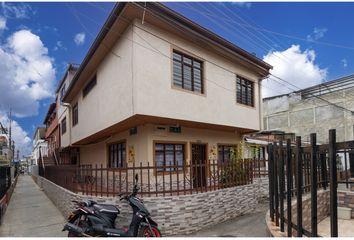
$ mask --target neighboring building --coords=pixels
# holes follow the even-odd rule
[[[45,135],[46,129],[45,127],[37,127],[37,128],[34,135],[33,140],[32,161],[33,160],[32,164],[35,165],[41,165],[44,160],[44,158],[48,157],[48,145],[45,139]]]
[[[310,143],[310,133],[317,133],[317,143],[328,143],[328,133],[329,129],[336,129],[337,134],[335,139],[339,142],[354,140],[354,118],[351,111],[354,111],[354,74],[353,75],[330,81],[298,91],[291,93],[267,98],[263,99],[264,126],[266,130],[281,130],[286,132],[293,133],[297,136],[301,136],[303,142]],[[354,167],[354,154],[350,153],[350,165]]]
[[[2,133],[1,129],[0,131],[0,165],[9,165],[10,163],[11,156],[11,152],[9,148],[9,141],[8,137],[6,133]]]
[[[159,3],[125,3],[121,2],[116,4],[112,12],[77,72],[63,97],[63,101],[70,106],[65,123],[59,122],[66,125],[66,135],[62,135],[62,145],[78,147],[80,152],[79,164],[102,164],[106,167],[117,168],[135,163],[148,163],[152,166],[167,166],[192,162],[203,162],[216,159],[218,154],[220,161],[230,156],[230,148],[240,143],[243,134],[262,130],[261,92],[259,81],[268,76],[271,66],[249,53],[196,24]]]
[[[10,145],[9,138],[8,129],[3,126],[1,122],[0,123],[0,165],[9,165],[13,155],[13,151],[10,149]],[[14,149],[14,142],[12,141],[13,142],[12,145]]]
[[[353,75],[327,82],[298,91],[283,95],[266,98],[263,99],[264,127],[267,130],[280,130],[293,133],[297,136],[302,136],[302,141],[309,142],[311,133],[317,133],[317,141],[320,143],[328,143],[328,130],[334,128],[337,132],[337,141],[345,141],[354,140],[354,118],[350,111],[354,111],[354,75]]]
[[[59,143],[60,148],[59,155],[59,164],[77,164],[79,156],[79,152],[77,148],[69,146],[71,142],[70,138],[70,134],[68,130],[70,122],[70,117],[67,104],[63,103],[62,99],[66,92],[79,66],[78,64],[69,64],[65,73],[57,88],[56,93],[56,107],[57,113],[56,113],[58,121],[58,129],[60,142]]]
[[[48,111],[45,118],[44,123],[46,125],[45,138],[48,144],[48,156],[53,159],[56,163],[58,163],[59,157],[58,152],[59,154],[60,142],[60,131],[58,122],[57,111],[57,102],[53,102],[55,103],[50,104]]]

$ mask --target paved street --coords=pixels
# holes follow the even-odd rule
[[[35,183],[30,176],[27,175],[23,176],[19,176],[18,182],[11,199],[3,220],[3,223],[0,227],[0,237],[62,237],[67,235],[67,233],[61,231],[65,220],[64,218],[55,206],[45,194]]]
[[[65,220],[59,211],[46,195],[40,189],[34,182],[30,176],[20,176],[4,218],[3,223],[0,227],[0,237],[64,237],[67,233],[61,231],[64,224]],[[254,213],[245,215],[201,230],[189,235],[183,237],[267,237],[265,218],[265,213],[268,208],[268,202],[263,202],[258,205]]]
[[[200,230],[192,234],[185,236],[188,237],[268,237],[266,229],[265,216],[267,209],[268,211],[269,203],[267,202],[263,202],[258,205],[254,213],[238,217],[224,222],[211,227],[209,227]]]

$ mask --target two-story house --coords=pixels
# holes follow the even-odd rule
[[[32,159],[34,165],[44,165],[44,158],[47,158],[48,156],[48,144],[46,140],[45,141],[45,136],[46,128],[44,127],[37,127],[34,134],[33,139]]]
[[[48,109],[48,111],[45,118],[43,123],[46,125],[45,138],[48,144],[48,156],[53,159],[57,164],[59,161],[58,151],[60,147],[60,134],[58,121],[57,112],[57,102],[55,101],[55,102],[51,103]]]
[[[70,137],[68,145],[80,148],[80,165],[93,164],[102,164],[106,167],[115,168],[140,163],[157,166],[157,171],[175,171],[175,167],[168,166],[182,165],[191,162],[195,164],[217,159],[224,161],[230,157],[230,148],[237,145],[244,134],[260,130],[262,126],[261,94],[260,83],[269,73],[271,66],[251,54],[159,3],[125,3],[121,2],[116,4],[113,10],[66,90],[62,100],[68,107],[66,122],[60,122],[62,129],[64,124]]]
[[[68,65],[63,77],[59,83],[56,92],[56,108],[59,127],[60,144],[59,159],[60,164],[76,164],[79,156],[78,153],[79,153],[77,148],[71,146],[71,135],[69,130],[68,132],[68,125],[70,122],[70,116],[68,108],[68,104],[65,104],[62,100],[79,66],[80,65],[72,63]]]

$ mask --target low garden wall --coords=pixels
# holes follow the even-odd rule
[[[338,207],[343,207],[352,209],[351,210],[351,217],[353,220],[354,216],[354,210],[353,212],[354,207],[354,192],[351,186],[351,191],[340,191],[339,189],[337,193],[338,197]]]
[[[254,179],[253,184],[222,189],[214,191],[189,195],[158,197],[143,197],[144,203],[150,211],[153,219],[158,223],[163,235],[166,236],[191,233],[205,227],[216,224],[241,215],[252,212],[261,199],[267,197],[268,191],[268,178]],[[131,207],[124,201],[119,201],[119,197],[92,197],[76,194],[53,183],[46,179],[39,176],[32,177],[63,214],[66,218],[75,207],[71,200],[91,199],[100,203],[111,204],[117,205],[121,212],[120,216],[117,221],[117,225],[126,226],[130,225],[131,215]]]
[[[10,200],[16,186],[18,178],[16,175],[12,181],[11,185],[7,191],[4,195],[0,200],[0,224],[2,224],[3,217],[6,211]]]
[[[319,190],[317,193],[317,213],[318,211],[317,217],[318,223],[324,220],[329,215],[330,195],[329,190]],[[302,196],[302,224],[304,229],[309,230],[311,229],[311,193]],[[285,226],[285,232],[281,232],[280,227],[276,226],[275,222],[271,222],[269,210],[266,215],[266,221],[268,229],[270,236],[279,237],[287,237],[287,231]],[[297,202],[295,196],[295,200],[293,200],[291,205],[292,211],[292,223],[297,224]],[[284,216],[287,220],[287,206],[284,209]],[[296,232],[294,229],[292,233],[296,237]],[[286,204],[286,198],[285,201]]]

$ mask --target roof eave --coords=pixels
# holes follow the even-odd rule
[[[109,16],[104,24],[96,38],[92,44],[82,63],[76,72],[67,90],[62,99],[63,102],[67,101],[67,99],[73,87],[78,80],[80,75],[86,66],[89,62],[91,58],[94,54],[96,50],[99,46],[107,34],[110,30],[111,27],[114,23],[126,5],[128,3],[124,2],[119,2],[115,4],[115,5]]]

